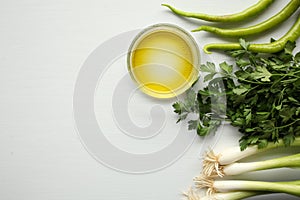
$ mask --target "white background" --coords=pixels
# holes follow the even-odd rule
[[[173,0],[150,0],[146,1],[130,0],[126,1],[108,0],[80,0],[0,0],[0,151],[0,199],[7,200],[108,200],[172,200],[181,198],[180,193],[192,184],[192,178],[199,173],[201,166],[201,141],[197,138],[191,148],[175,163],[169,167],[154,173],[139,175],[121,173],[108,168],[102,165],[90,156],[81,143],[76,131],[72,110],[72,98],[75,81],[81,66],[90,53],[103,42],[122,32],[145,27],[156,23],[167,22],[176,24],[188,30],[192,29],[203,23],[179,18],[159,5],[166,2],[185,10],[198,11],[216,14],[225,14],[239,11],[257,2],[256,0],[231,0],[227,1],[217,0],[191,0],[187,1]],[[290,20],[263,35],[253,38],[258,42],[268,42],[271,37],[278,38],[285,33],[294,22],[296,14]],[[138,153],[140,146],[137,141],[133,141],[117,134],[109,136],[109,132],[107,137],[118,146]],[[239,25],[249,25],[266,19],[281,9],[288,1],[278,0],[265,12],[258,18]],[[237,131],[228,126],[224,128],[225,136],[220,140],[218,149],[237,143],[238,136]],[[152,151],[167,144],[173,136],[170,134],[159,141],[147,143],[142,151]],[[201,48],[204,44],[219,40],[214,35],[203,33],[193,33]],[[134,120],[141,124],[146,123],[141,116],[146,119],[149,114],[147,108],[143,114],[143,103],[139,103],[140,107],[131,113]],[[209,60],[220,62],[227,58],[220,54],[216,53],[211,56],[204,55],[201,51],[202,62]],[[171,122],[175,124],[176,117],[172,112],[172,108],[166,107]],[[96,110],[98,117],[109,113]],[[284,178],[285,174],[275,174],[280,178]],[[136,101],[145,99],[143,97],[137,97]],[[259,199],[267,199],[271,197],[263,197]],[[107,127],[115,125],[109,123]]]

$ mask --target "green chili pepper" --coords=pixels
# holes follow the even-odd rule
[[[253,34],[257,34],[267,30],[281,23],[286,20],[299,8],[300,4],[300,0],[291,0],[289,4],[278,13],[272,17],[265,21],[256,25],[245,28],[229,29],[224,29],[211,26],[201,26],[195,30],[191,30],[194,32],[199,31],[206,31],[214,33],[222,36],[231,37],[240,37],[249,35]]]
[[[260,44],[250,44],[248,48],[248,50],[253,51],[251,52],[270,53],[275,53],[280,51],[284,48],[285,44],[289,41],[293,42],[299,38],[300,34],[300,15],[298,15],[298,19],[297,20],[288,32],[278,40],[270,43]],[[209,54],[212,52],[208,51],[212,49],[229,50],[239,50],[244,48],[238,43],[212,43],[214,44],[209,44],[204,46],[204,51]]]
[[[274,2],[274,0],[260,0],[258,3],[252,6],[241,12],[235,14],[223,15],[218,16],[216,15],[212,15],[201,13],[187,12],[180,10],[177,9],[167,4],[162,4],[162,6],[168,7],[172,12],[178,15],[186,17],[195,18],[207,21],[218,22],[232,22],[241,21],[253,16],[254,16],[266,9],[270,4]]]

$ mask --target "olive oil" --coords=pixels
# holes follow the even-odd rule
[[[168,98],[173,97],[183,92],[191,86],[198,76],[198,71],[199,55],[198,48],[194,40],[184,30],[172,25],[161,25],[159,26],[154,26],[148,29],[139,35],[134,42],[129,53],[129,57],[128,59],[130,72],[132,77],[146,94],[159,98]]]

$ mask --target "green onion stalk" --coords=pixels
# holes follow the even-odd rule
[[[184,197],[185,196],[187,200],[238,200],[246,198],[260,195],[264,194],[268,194],[264,192],[252,191],[242,191],[226,192],[210,194],[208,194],[204,196],[202,196],[195,191],[195,190],[191,188],[186,192],[184,193]]]
[[[251,163],[235,163],[235,162],[252,155],[263,152],[273,149],[281,147],[285,147],[285,144],[283,140],[279,140],[279,142],[275,143],[270,143],[267,147],[260,149],[257,145],[249,147],[242,152],[238,146],[230,148],[221,153],[216,154],[212,151],[208,152],[203,160],[203,168],[202,173],[206,176],[213,176],[217,175],[221,177],[225,175],[235,175],[247,172],[272,168],[287,167],[299,167],[300,161],[299,154],[294,155],[281,158],[273,159],[268,161],[264,161]],[[300,146],[300,139],[298,136],[290,146]]]
[[[208,188],[207,192],[210,196],[217,192],[221,192],[242,191],[267,192],[272,193],[284,193],[300,197],[300,180],[295,181],[283,182],[272,182],[258,181],[236,180],[216,180],[205,177],[200,177],[197,179],[195,179],[195,183],[197,188]]]
[[[268,160],[267,160],[255,162],[250,162],[240,163],[238,162],[223,166],[219,166],[218,170],[214,168],[208,170],[207,168],[203,170],[203,174],[201,175],[208,176],[218,176],[222,177],[227,176],[238,175],[249,172],[279,168],[299,168],[300,166],[300,153],[292,155]]]

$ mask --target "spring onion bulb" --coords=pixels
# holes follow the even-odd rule
[[[300,180],[298,181],[282,182],[271,182],[257,181],[235,180],[216,180],[210,179],[206,177],[197,177],[199,178],[195,179],[195,183],[198,188],[208,188],[207,192],[210,196],[211,195],[217,192],[221,192],[240,191],[258,191],[276,193],[284,193],[297,196],[300,197]]]
[[[221,169],[224,165],[228,165],[233,163],[237,161],[252,155],[262,152],[280,147],[284,147],[285,143],[281,140],[279,142],[275,143],[271,143],[266,147],[261,149],[257,146],[253,146],[249,147],[243,151],[240,150],[240,147],[237,146],[226,150],[222,153],[216,154],[212,151],[208,152],[203,160],[203,173],[207,176],[212,176],[216,174],[221,177],[224,175]],[[300,146],[300,139],[299,137],[295,139],[295,141],[290,145],[293,146]]]

